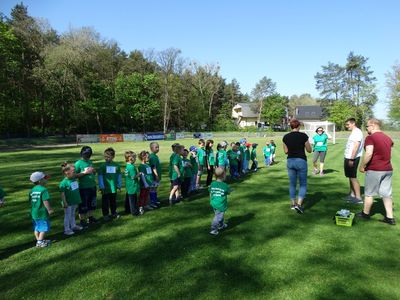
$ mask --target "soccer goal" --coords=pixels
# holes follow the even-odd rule
[[[324,128],[325,133],[327,134],[329,138],[332,142],[334,145],[336,142],[336,135],[335,124],[331,122],[325,121],[305,121],[303,122],[304,128],[304,132],[309,136],[310,144],[313,140],[313,136],[317,134],[316,131],[317,128],[320,127]]]

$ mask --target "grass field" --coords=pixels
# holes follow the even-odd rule
[[[217,236],[209,236],[209,228],[212,215],[207,192],[196,195],[189,200],[172,207],[165,207],[138,217],[123,215],[120,219],[92,226],[84,232],[68,238],[63,237],[63,212],[56,187],[62,178],[58,167],[64,160],[73,161],[79,158],[79,147],[0,152],[0,183],[7,193],[7,205],[0,210],[0,299],[171,299],[175,298],[230,299],[400,299],[400,260],[398,252],[400,248],[399,226],[391,226],[378,222],[384,210],[381,202],[377,201],[373,209],[375,214],[369,223],[359,219],[352,228],[335,226],[332,219],[337,209],[348,208],[355,213],[362,208],[342,201],[349,188],[342,171],[343,140],[329,148],[326,163],[326,177],[310,176],[304,216],[289,209],[286,163],[280,141],[278,145],[277,164],[253,174],[232,185],[233,191],[229,198],[229,208],[226,215],[229,228]],[[36,249],[34,245],[27,195],[31,186],[28,175],[37,170],[45,171],[52,176],[48,185],[56,212],[52,217],[52,229],[49,237],[55,241],[50,248]],[[159,194],[162,201],[167,199],[168,184],[166,168],[172,142],[162,142],[160,156],[163,163],[164,179]],[[112,145],[117,151],[116,161],[123,164],[123,151],[130,149],[136,152],[147,148],[147,143],[121,143]],[[93,159],[96,163],[102,161],[102,152],[108,145],[92,144],[95,154]],[[393,179],[395,203],[399,194],[399,177],[396,172]],[[399,148],[394,148],[393,164],[397,171],[399,165]],[[119,207],[122,212],[124,191],[118,197]],[[195,140],[183,140],[187,147]],[[99,208],[95,214],[100,218],[101,212]],[[263,139],[254,139],[260,145]]]

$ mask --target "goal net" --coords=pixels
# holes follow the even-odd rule
[[[303,122],[304,128],[304,133],[305,133],[309,136],[309,140],[311,144],[313,141],[313,136],[317,134],[316,131],[317,128],[320,127],[324,128],[325,133],[327,134],[329,138],[332,142],[334,145],[336,142],[336,137],[335,124],[331,122],[325,121],[305,121]]]

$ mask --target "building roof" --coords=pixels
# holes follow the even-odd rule
[[[258,116],[256,105],[255,103],[237,103],[233,108],[234,111],[243,118],[257,118]]]
[[[297,106],[295,110],[295,115],[294,117],[299,120],[321,120],[323,113],[322,108],[319,106]]]

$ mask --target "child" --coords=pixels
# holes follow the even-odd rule
[[[140,177],[141,177],[140,183],[139,206],[139,214],[142,215],[144,214],[144,209],[148,210],[152,210],[153,208],[148,204],[150,187],[153,185],[153,175],[152,170],[149,164],[149,152],[145,151],[141,151],[139,155],[139,160],[140,158],[141,163],[139,166]]]
[[[6,194],[2,188],[0,186],[0,208],[4,206],[3,205],[5,204],[4,196],[5,198]]]
[[[243,167],[244,169],[244,173],[247,173],[249,170],[249,164],[251,156],[250,149],[251,145],[250,143],[246,143],[245,145],[244,152],[244,163]]]
[[[225,229],[228,225],[224,221],[224,215],[227,208],[227,196],[230,192],[229,186],[224,182],[225,178],[225,169],[218,167],[215,171],[216,180],[212,182],[209,188],[210,196],[210,204],[214,211],[214,218],[211,224],[211,229],[210,234],[215,235],[219,234],[219,230]]]
[[[102,194],[102,212],[104,220],[108,221],[112,218],[119,218],[119,214],[117,212],[117,204],[116,200],[117,196],[117,190],[121,192],[122,180],[122,176],[119,164],[115,163],[113,160],[115,157],[115,150],[112,148],[107,148],[104,152],[104,156],[105,162],[100,165],[99,169],[98,180],[99,184],[99,188]],[[112,212],[110,217],[109,212]]]
[[[192,192],[197,190],[196,182],[197,180],[197,176],[199,168],[199,165],[197,155],[197,149],[195,146],[191,146],[189,149],[190,153],[190,162],[192,166],[192,176],[191,183],[190,187],[189,192]]]
[[[206,145],[206,150],[205,148],[207,158],[206,162],[207,168],[207,175],[206,186],[209,186],[211,183],[213,178],[215,162],[215,158],[213,149],[212,149],[214,142],[213,140],[207,140]]]
[[[93,217],[93,213],[96,208],[96,186],[95,175],[96,171],[90,158],[92,155],[92,151],[91,147],[87,146],[83,146],[80,153],[81,159],[76,162],[75,165],[76,178],[79,178],[79,190],[81,198],[81,204],[79,204],[78,209],[80,221],[80,225],[85,228],[87,225],[87,216],[89,223],[98,223],[97,219]]]
[[[251,170],[255,170],[253,171],[257,172],[258,166],[257,155],[256,148],[258,144],[254,143],[252,144],[251,159],[252,163],[251,168]]]
[[[64,209],[64,234],[69,236],[74,234],[74,231],[79,231],[83,229],[83,227],[76,224],[75,217],[76,210],[77,206],[81,203],[81,199],[79,191],[79,184],[75,176],[75,169],[74,165],[65,162],[61,165],[62,173],[65,177],[59,184],[59,188],[61,195],[61,203]]]
[[[50,225],[49,216],[54,212],[49,203],[50,197],[47,189],[45,186],[47,182],[48,176],[41,172],[33,172],[30,177],[30,181],[35,185],[32,189],[29,194],[29,200],[31,204],[31,214],[33,221],[34,230],[34,234],[36,239],[36,247],[42,248],[50,245],[50,240],[45,240],[45,235],[50,229]]]
[[[229,163],[228,161],[226,148],[227,146],[227,142],[223,141],[224,142],[218,143],[217,148],[216,165],[217,167],[221,167],[225,169],[228,165]]]
[[[126,151],[124,156],[125,156],[126,165],[125,172],[126,193],[125,202],[125,212],[130,213],[135,216],[139,215],[139,209],[138,205],[137,196],[140,190],[139,180],[140,174],[134,164],[136,160],[136,154],[132,151]]]
[[[276,143],[275,145],[274,140],[270,140],[271,155],[270,159],[271,157],[271,163],[272,165],[275,161]]]
[[[265,164],[268,168],[270,166],[271,162],[271,150],[270,143],[268,142],[266,142],[266,147],[265,145],[263,149],[263,153],[265,160]]]
[[[245,153],[246,145],[245,147],[246,141],[245,139],[241,139],[239,143],[239,148],[240,154],[239,158],[240,164],[239,169],[240,167],[239,173],[244,174],[245,172],[245,167],[244,169],[245,161]]]
[[[169,204],[172,205],[176,203],[180,202],[180,189],[182,173],[183,169],[182,168],[182,160],[180,155],[181,155],[184,148],[183,146],[178,144],[174,148],[174,152],[171,156],[169,170],[170,168],[170,176],[171,188],[169,198]],[[175,201],[174,199],[175,196]]]
[[[162,173],[160,161],[159,156],[158,158],[157,154],[159,151],[159,144],[156,142],[151,142],[150,145],[150,149],[151,153],[149,159],[149,163],[152,169],[153,175],[153,185],[150,189],[150,206],[153,208],[159,208],[160,202],[158,201],[157,190],[161,180],[161,173]]]
[[[185,150],[184,148],[182,157],[183,173],[183,181],[181,185],[182,196],[185,198],[189,195],[190,185],[193,173],[192,172],[192,166],[189,159],[188,158],[189,152],[186,148]]]
[[[227,154],[229,162],[230,170],[230,175],[232,179],[235,179],[239,177],[239,161],[238,146],[234,143],[231,144],[232,149],[228,150]]]
[[[204,171],[205,166],[206,162],[206,153],[204,149],[205,145],[205,143],[204,139],[200,139],[198,143],[199,146],[197,151],[198,163],[199,161],[198,166],[199,166],[198,171],[196,185],[196,189],[198,189],[200,187],[201,177]]]

